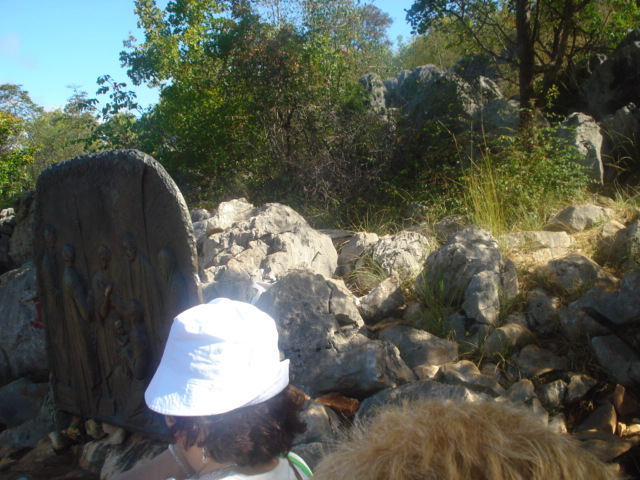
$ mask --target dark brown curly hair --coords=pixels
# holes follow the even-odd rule
[[[283,391],[265,402],[255,405],[239,408],[223,414],[197,417],[173,417],[176,421],[170,428],[170,433],[174,438],[183,441],[186,449],[195,444],[205,450],[208,455],[218,463],[232,463],[241,466],[254,466],[270,462],[275,456],[289,453],[295,435],[304,431],[307,425],[298,417],[305,401],[304,393],[288,385]],[[200,435],[204,433],[204,439],[198,443]]]

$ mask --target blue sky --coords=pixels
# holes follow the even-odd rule
[[[114,80],[127,82],[131,86],[125,70],[120,66],[119,52],[123,50],[123,42],[130,34],[137,35],[137,18],[134,13],[134,1],[129,0],[0,0],[0,84],[9,83],[22,85],[29,93],[34,102],[48,109],[60,108],[73,93],[72,85],[94,97],[97,89],[96,80],[101,75],[109,74]],[[394,22],[389,31],[389,38],[394,41],[400,34],[406,41],[410,36],[410,29],[405,20],[405,12],[412,4],[413,0],[374,0],[374,4],[393,18]],[[136,88],[140,102],[144,105],[156,102],[156,93]],[[158,0],[158,5],[165,6],[167,0]]]

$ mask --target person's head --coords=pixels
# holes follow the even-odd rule
[[[62,254],[63,259],[67,265],[73,265],[75,261],[76,253],[75,248],[73,245],[69,244],[65,244],[63,247]]]
[[[497,402],[461,403],[426,400],[381,408],[375,417],[356,426],[345,440],[337,445],[334,452],[322,459],[314,474],[314,480],[440,480],[570,480],[581,478],[612,480],[621,478],[614,467],[603,463],[581,448],[575,440],[552,431],[531,416],[527,410]]]
[[[123,237],[123,247],[125,251],[126,256],[129,261],[132,262],[136,259],[137,253],[137,249],[134,235],[128,231]]]
[[[101,267],[103,270],[107,270],[110,264],[111,256],[111,252],[109,248],[105,245],[101,244],[98,248],[97,252]]]
[[[196,306],[180,314],[174,319],[160,364],[145,393],[145,399],[150,409],[167,416],[170,431],[186,449],[194,445],[204,448],[207,454],[218,462],[252,466],[267,462],[279,454],[288,452],[291,447],[294,435],[302,431],[304,426],[297,416],[304,400],[289,387],[289,360],[281,361],[278,346],[278,335],[274,319],[251,304],[225,299],[217,299],[210,303]]]
[[[142,323],[144,319],[144,307],[137,299],[133,298],[129,300],[129,301],[126,307],[126,316],[132,326],[138,323]]]
[[[114,330],[116,334],[122,336],[126,335],[126,330],[124,321],[119,318],[114,321]]]
[[[43,234],[45,245],[48,249],[53,249],[55,245],[57,239],[57,235],[56,230],[54,226],[50,224],[46,224],[44,227]]]

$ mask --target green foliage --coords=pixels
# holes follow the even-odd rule
[[[456,28],[457,24],[450,19],[444,18],[438,22],[422,35],[414,37],[411,42],[402,46],[394,58],[399,69],[409,69],[428,64],[433,64],[442,69],[450,68],[460,59],[474,50],[475,45]]]
[[[463,285],[458,285],[454,288],[445,285],[443,272],[438,276],[429,283],[424,275],[418,277],[417,281],[420,285],[416,292],[417,297],[422,307],[421,327],[425,330],[441,338],[451,338],[453,333],[447,319],[458,310],[465,289]]]
[[[453,24],[463,40],[473,41],[481,53],[490,55],[502,69],[502,74],[508,78],[514,79],[507,69],[518,73],[517,80],[523,112],[522,119],[526,121],[532,119],[530,107],[543,108],[543,100],[549,90],[560,82],[564,72],[575,68],[578,63],[597,53],[608,51],[632,28],[638,25],[638,3],[618,0],[581,1],[577,0],[553,0],[546,2],[538,2],[531,0],[488,1],[484,0],[415,0],[406,17],[417,32],[429,35]],[[529,126],[527,122],[523,122],[523,127]]]
[[[578,199],[587,193],[587,188],[591,183],[583,167],[578,164],[579,152],[565,140],[558,137],[553,129],[542,129],[535,132],[534,138],[521,136],[500,138],[491,149],[487,148],[481,158],[464,171],[461,181],[463,188],[466,212],[475,224],[490,231],[495,235],[515,230],[538,229],[544,225],[550,214],[560,206]]]
[[[2,205],[12,205],[22,194],[28,183],[27,167],[33,161],[32,150],[24,141],[24,121],[7,112],[0,110],[0,201]]]
[[[0,111],[10,114],[14,117],[27,121],[33,119],[43,111],[42,107],[37,106],[30,98],[28,91],[23,90],[21,85],[9,84],[2,84],[0,87]]]
[[[300,1],[295,18],[274,10],[275,24],[266,22],[249,2],[170,1],[163,12],[150,0],[136,1],[136,10],[145,33],[144,41],[138,46],[132,38],[121,56],[135,85],[144,82],[161,87],[160,103],[145,116],[151,129],[144,134],[144,142],[181,185],[191,183],[187,196],[192,200],[204,201],[242,195],[257,202],[276,199],[298,207],[315,203],[318,208],[335,208],[341,200],[356,199],[365,190],[363,180],[375,181],[389,151],[390,126],[364,108],[364,97],[356,79],[388,52],[385,31],[391,20],[372,6],[360,7],[351,0]]]
[[[94,131],[98,125],[96,118],[87,110],[90,104],[86,92],[80,92],[76,91],[69,99],[64,108],[51,111],[43,112],[28,124],[28,137],[34,151],[34,161],[29,170],[31,186],[35,186],[35,182],[40,172],[52,164],[94,151],[99,147],[91,140]]]

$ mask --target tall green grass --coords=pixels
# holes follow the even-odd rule
[[[540,229],[560,207],[583,200],[589,193],[588,187],[593,184],[583,166],[576,163],[580,155],[576,148],[554,135],[553,129],[540,129],[525,141],[520,137],[502,137],[484,149],[480,158],[464,170],[460,179],[464,208],[472,223],[491,232],[494,236],[511,231]]]

